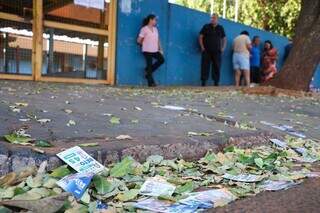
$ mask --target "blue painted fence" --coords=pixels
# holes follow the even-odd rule
[[[198,38],[199,32],[203,25],[209,22],[210,18],[208,14],[183,7],[174,4],[170,4],[167,0],[118,0],[117,35],[116,73],[117,85],[145,85],[144,72],[145,63],[139,47],[136,42],[143,18],[150,13],[158,15],[158,24],[162,45],[164,49],[166,62],[155,74],[155,78],[159,85],[200,85],[200,59],[201,55],[198,43]],[[247,30],[251,36],[258,35],[263,40],[271,40],[279,52],[278,68],[282,67],[284,48],[288,42],[287,38],[271,33],[227,20],[220,19],[220,24],[224,26],[227,35],[228,43],[228,47],[224,54],[221,74],[221,85],[232,85],[234,82],[234,74],[231,61],[232,55],[231,47],[233,39],[243,30]],[[314,85],[320,87],[320,67],[315,78]]]

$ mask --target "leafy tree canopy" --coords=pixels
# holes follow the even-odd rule
[[[283,35],[292,38],[294,34],[295,23],[296,23],[301,7],[301,0],[239,0],[239,9],[238,20],[239,22],[250,26],[269,31]],[[211,0],[175,0],[176,3],[184,6],[206,12],[211,12]],[[227,0],[226,3],[227,3],[226,18],[229,19],[234,19],[235,13],[235,0]],[[214,5],[213,10],[221,16],[222,16],[223,12],[223,4],[224,0],[214,0]]]

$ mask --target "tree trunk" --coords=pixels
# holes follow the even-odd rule
[[[295,35],[293,43],[293,47],[280,73],[279,73],[269,82],[265,85],[270,85],[279,88],[286,89],[307,91],[309,90],[309,86],[314,75],[316,68],[320,61],[320,0],[302,0],[302,7],[295,31]]]

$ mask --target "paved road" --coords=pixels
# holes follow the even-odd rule
[[[71,85],[9,81],[0,81],[0,135],[6,134],[13,130],[25,127],[30,134],[38,138],[53,140],[71,138],[114,137],[121,134],[128,134],[134,137],[146,136],[144,137],[161,136],[187,138],[188,131],[199,132],[207,132],[217,134],[222,131],[227,135],[246,133],[250,131],[224,125],[224,123],[211,121],[195,113],[183,113],[159,108],[155,105],[175,105],[195,110],[206,115],[232,116],[232,119],[241,123],[249,123],[262,130],[278,133],[280,132],[260,123],[260,121],[267,121],[273,123],[290,125],[303,132],[310,137],[320,139],[320,98],[304,98],[298,99],[283,97],[248,96],[235,91],[228,91],[210,88],[206,90],[199,88],[190,89],[186,88],[149,90],[145,89],[115,88],[102,86]],[[28,103],[28,107],[18,107],[22,112],[12,112],[9,106],[13,106],[18,102]],[[109,114],[121,118],[120,125],[111,125]],[[50,123],[40,124],[36,119],[51,119]],[[19,120],[37,116],[26,123]],[[67,127],[69,120],[75,121],[76,125]]]
[[[216,213],[318,213],[320,209],[320,178],[316,179],[311,179],[307,180],[302,184],[290,189],[285,191],[271,192],[264,192],[252,197],[240,200],[230,204],[225,207],[214,209],[207,212]]]

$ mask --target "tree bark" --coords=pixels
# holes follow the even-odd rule
[[[293,43],[293,47],[281,71],[274,78],[265,85],[270,85],[279,88],[286,89],[307,91],[309,90],[309,86],[314,75],[316,68],[320,61],[320,0],[302,0],[302,9],[300,13],[295,32],[295,35]]]

